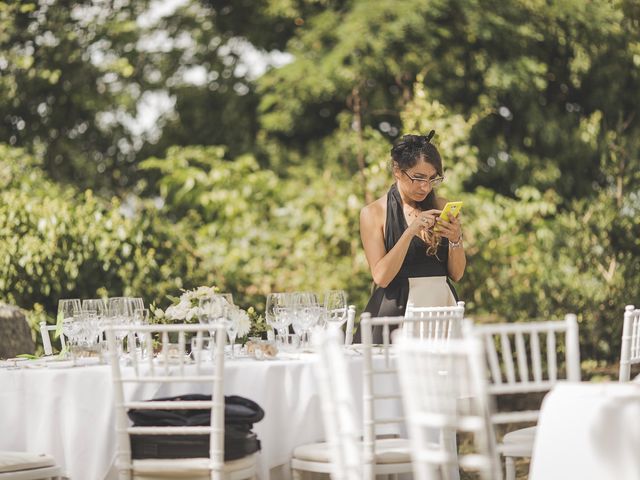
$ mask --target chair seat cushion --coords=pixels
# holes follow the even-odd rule
[[[381,439],[376,441],[375,464],[386,464],[407,463],[411,462],[409,441],[405,439],[392,438],[394,439]],[[327,443],[323,442],[319,443],[307,444],[294,448],[293,457],[300,460],[324,463],[330,463],[329,452],[329,447]]]
[[[185,459],[153,459],[133,460],[134,479],[149,480],[174,478],[178,479],[182,478],[194,480],[205,479],[210,479],[209,466],[209,458],[189,458]],[[224,462],[224,472],[229,473],[250,468],[256,464],[256,455],[254,454],[235,460]]]
[[[508,456],[529,457],[532,453],[537,427],[533,426],[512,431],[505,434],[499,447],[499,451],[504,455]]]
[[[54,466],[56,464],[55,460],[52,456],[44,454],[37,454],[26,452],[0,451],[0,473],[13,472]]]

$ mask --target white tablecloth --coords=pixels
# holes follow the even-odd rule
[[[542,405],[529,476],[529,480],[564,480],[568,479],[591,480],[631,480],[640,479],[640,385],[631,383],[586,383],[574,384],[558,384],[546,397]]]
[[[66,470],[73,480],[102,480],[115,478],[114,460],[115,434],[112,384],[108,365],[59,369],[46,367],[35,369],[0,369],[0,450],[16,450],[51,453]],[[287,477],[291,451],[298,445],[324,440],[320,401],[312,366],[313,355],[303,355],[297,360],[280,360],[258,361],[246,359],[225,362],[225,394],[244,396],[257,402],[265,411],[265,418],[253,426],[262,444],[259,462],[260,479]],[[126,395],[133,399],[146,399],[183,393],[197,392],[198,388],[189,390],[174,385],[175,391],[163,390],[147,386],[147,390],[128,391]],[[356,398],[361,398],[362,386],[362,357],[358,355],[348,358],[349,373]],[[385,406],[385,416],[401,416],[400,404]]]

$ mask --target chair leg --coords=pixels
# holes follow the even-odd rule
[[[515,480],[516,478],[516,473],[515,462],[513,457],[505,457],[505,480]]]
[[[292,472],[292,480],[302,480],[302,472],[299,470],[293,469]]]

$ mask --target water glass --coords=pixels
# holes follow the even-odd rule
[[[324,293],[324,299],[325,319],[328,325],[336,327],[340,327],[347,319],[347,296],[345,290],[329,290]]]
[[[268,324],[276,331],[278,335],[284,335],[288,333],[288,328],[291,324],[293,319],[292,307],[293,309],[292,294],[288,293],[271,293],[267,295],[266,302],[265,318]]]
[[[73,323],[74,321],[74,317],[82,311],[80,299],[61,299],[58,303],[57,323],[62,329],[62,333],[70,345],[75,341],[76,331],[76,327]]]
[[[138,308],[134,310],[133,317],[133,324],[136,326],[144,326],[149,325],[149,310],[145,308]],[[146,336],[144,332],[140,332],[136,331],[135,334],[136,339],[135,340],[139,346],[140,358],[146,358],[148,353],[148,349],[146,343]],[[136,352],[138,352],[138,347],[136,347]]]

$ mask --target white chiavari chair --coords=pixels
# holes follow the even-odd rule
[[[394,381],[396,371],[389,353],[390,341],[389,337],[390,325],[398,326],[404,321],[404,317],[391,317],[380,319],[373,319],[366,313],[361,316],[360,326],[362,334],[363,374],[363,423],[361,427],[364,433],[363,440],[358,443],[362,453],[363,470],[360,478],[373,480],[375,474],[386,475],[411,472],[411,463],[408,440],[404,438],[377,438],[375,433],[376,425],[392,426],[397,424],[397,430],[403,428],[404,419],[400,417],[396,418],[376,418],[377,409],[374,404],[380,401],[400,401],[400,394],[384,395],[374,393],[374,379],[384,377],[384,383],[389,383],[389,377]],[[324,442],[304,445],[294,449],[291,464],[293,480],[300,480],[303,472],[331,473],[328,443]],[[372,324],[383,326],[385,332],[384,365],[380,366],[373,361]]]
[[[398,368],[411,446],[414,476],[418,480],[443,480],[456,477],[459,466],[468,472],[475,471],[485,480],[500,480],[502,476],[500,463],[495,444],[495,436],[490,416],[491,411],[484,366],[482,346],[478,338],[451,339],[445,343],[438,340],[422,340],[395,334],[398,358]],[[473,450],[460,455],[448,448],[443,432],[458,432],[471,437]]]
[[[51,341],[50,332],[55,331],[58,327],[55,325],[49,325],[45,322],[41,321],[39,325],[40,327],[40,332],[44,350],[44,355],[53,355],[53,350]],[[66,349],[66,342],[64,334],[61,332],[59,336],[62,350]]]
[[[373,479],[377,475],[399,474],[412,472],[409,441],[405,438],[380,438],[377,431],[378,427],[385,427],[394,426],[399,431],[403,430],[405,422],[404,417],[388,418],[380,414],[384,402],[395,401],[401,402],[401,394],[397,393],[391,394],[377,391],[376,384],[398,382],[397,375],[397,367],[390,351],[391,344],[390,331],[412,320],[401,316],[393,317],[372,317],[367,313],[363,313],[361,317],[360,326],[362,334],[363,368],[363,450],[364,472],[363,479]],[[380,347],[384,356],[384,362],[374,362],[373,330],[377,327],[382,329],[382,343]]]
[[[403,329],[412,336],[421,338],[438,339],[443,340],[451,338],[460,338],[462,334],[462,325],[465,309],[465,302],[459,301],[456,306],[448,307],[416,307],[410,302],[407,306],[405,313],[405,318],[411,318],[414,320],[403,325]]]
[[[0,480],[59,480],[64,478],[61,467],[56,465],[56,461],[52,456],[45,454],[35,454],[26,452],[4,451],[0,451]]]
[[[225,330],[222,325],[174,324],[170,325],[112,325],[106,329],[116,408],[116,433],[117,439],[116,462],[120,480],[170,478],[188,478],[192,480],[237,480],[255,477],[255,454],[236,460],[224,462],[224,398],[223,389]],[[209,456],[205,458],[132,459],[131,439],[132,435],[209,435]],[[132,427],[126,414],[129,409],[146,410],[211,410],[211,426],[164,426]],[[213,395],[211,401],[131,401],[125,397],[125,386],[141,386],[148,385],[187,385],[200,384]],[[149,354],[144,360],[139,350],[133,349],[130,354],[131,365],[123,374],[115,331],[139,335],[150,349],[153,344],[153,335],[158,335],[162,348],[156,358]],[[204,365],[206,355],[194,354],[195,363],[188,359],[186,349],[187,334],[195,334],[198,351],[202,351],[203,336],[211,332],[214,337],[214,360],[212,365]],[[177,345],[169,340],[177,336]]]
[[[551,321],[474,325],[470,330],[481,339],[484,345],[489,373],[489,394],[496,398],[503,395],[508,395],[547,392],[560,380],[580,382],[580,364],[578,326],[576,316],[568,313],[563,321]],[[505,480],[515,480],[515,458],[521,457],[530,458],[532,453],[536,426],[508,431],[498,445],[498,450],[505,458]],[[532,410],[498,412],[492,415],[493,425],[533,422],[537,422],[540,408]],[[559,348],[557,337],[564,335],[564,349]],[[559,369],[558,356],[564,357],[564,371]]]
[[[362,479],[373,479],[375,475],[390,475],[404,473],[410,473],[412,469],[408,438],[397,438],[397,434],[377,434],[377,428],[400,431],[404,430],[404,417],[382,418],[378,413],[383,410],[381,402],[400,402],[401,396],[397,393],[392,394],[376,392],[374,385],[386,384],[390,385],[397,380],[397,372],[390,350],[391,345],[390,332],[395,328],[415,322],[436,322],[436,319],[402,316],[373,318],[367,313],[362,313],[360,327],[362,339],[363,369],[363,439],[362,443],[364,468]],[[330,473],[330,464],[326,442],[298,446],[293,452],[291,466],[294,480],[300,480],[302,471],[325,473]],[[384,359],[380,362],[374,362],[373,327],[381,329],[382,344],[375,348],[376,352],[382,352]],[[454,308],[457,317],[460,307],[441,307],[445,309]],[[455,445],[455,438],[449,438],[448,445]],[[436,328],[427,327],[427,332],[435,332]],[[449,338],[440,335],[438,339]]]
[[[330,461],[330,475],[333,480],[362,480],[362,455],[359,429],[357,423],[357,412],[347,372],[348,371],[341,340],[341,331],[330,329],[321,333],[315,342],[318,348],[319,359],[314,365],[319,387],[322,404],[323,419],[329,452]]]
[[[633,305],[626,305],[624,315],[619,373],[619,381],[624,382],[630,380],[631,374],[631,365],[640,363],[640,309],[636,309]]]

